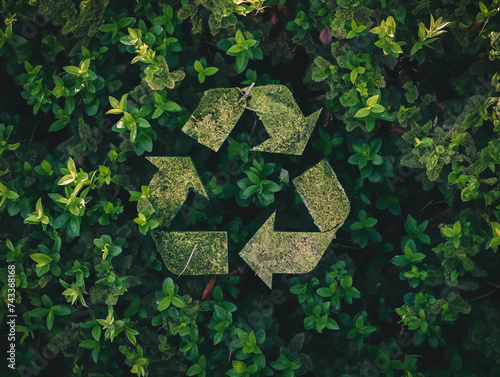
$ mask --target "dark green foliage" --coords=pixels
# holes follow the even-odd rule
[[[17,376],[139,377],[306,376],[500,376],[499,272],[500,218],[500,0],[385,1],[363,0],[193,0],[120,2],[115,0],[3,0],[0,4],[0,234],[1,324],[6,324],[15,307],[16,364],[13,370],[2,365],[2,375]],[[317,220],[317,213],[327,213],[334,222],[350,210],[346,205],[339,209],[313,173],[308,179],[321,201],[313,207],[293,183],[320,161],[330,165],[349,200],[351,213],[316,268],[305,275],[275,275],[271,292],[238,255],[272,215],[272,232],[295,236],[304,232],[317,233],[329,224]],[[195,192],[187,187],[181,198],[153,201],[168,183],[192,183],[183,175],[164,176],[164,187],[149,183],[157,170],[146,158],[167,156],[189,159],[199,177]],[[190,276],[198,261],[217,262],[219,249],[224,250],[222,275]],[[152,239],[167,216],[172,237],[158,250]],[[285,255],[282,261],[295,273],[300,267]],[[175,260],[176,275],[165,268]],[[196,230],[198,238],[185,236]],[[137,211],[137,204],[151,203]]]

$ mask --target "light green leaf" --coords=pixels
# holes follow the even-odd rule
[[[197,60],[194,63],[194,67],[196,71],[200,73],[204,71],[204,68],[202,64]]]
[[[366,108],[362,108],[355,113],[354,117],[358,118],[362,118],[368,116],[371,112],[370,108],[368,107],[364,107]]]

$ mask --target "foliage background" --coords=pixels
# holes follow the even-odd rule
[[[7,323],[7,304],[15,304],[17,319],[17,370],[5,369],[6,375],[144,376],[222,375],[345,376],[377,375],[432,376],[498,376],[500,359],[499,266],[496,250],[500,243],[499,192],[499,1],[442,0],[396,1],[374,0],[224,1],[204,0],[119,2],[102,0],[2,1],[0,8],[3,24],[0,30],[0,223],[1,280],[8,282],[8,265],[16,265],[15,295],[2,283],[2,324]],[[351,215],[316,269],[303,276],[274,276],[274,289],[270,291],[236,255],[275,209],[280,230],[315,231],[309,215],[289,181],[322,158],[328,158],[351,201]],[[230,276],[175,277],[165,269],[148,231],[158,225],[155,213],[137,213],[135,200],[150,195],[146,186],[156,169],[143,161],[146,156],[191,156],[211,197],[209,202],[192,193],[172,226],[180,230],[227,230],[230,234]],[[207,89],[252,85],[287,84],[305,116],[322,109],[321,117],[302,158],[255,153],[249,149],[267,138],[262,124],[251,113],[244,115],[219,153],[212,153],[180,131]],[[238,183],[255,160],[269,165],[268,177],[281,188],[271,199],[244,195]]]

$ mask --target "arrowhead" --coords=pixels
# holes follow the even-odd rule
[[[242,95],[237,88],[219,88],[209,90],[205,92],[198,106],[194,111],[190,118],[183,127],[181,131],[204,145],[217,152],[231,132],[241,116],[244,110]]]
[[[274,153],[301,155],[306,146],[319,117],[321,110],[319,110],[305,118],[287,86],[279,85],[268,85],[251,89],[249,108],[257,113],[263,124],[271,138],[252,149],[256,151]]]
[[[138,204],[138,209],[141,211],[147,208],[151,211],[153,210],[153,204],[157,204],[159,209],[158,220],[162,226],[167,227],[179,211],[187,197],[188,193],[192,189],[207,198],[208,196],[198,175],[190,157],[149,157],[148,160],[156,166],[159,170],[153,177],[149,185],[153,195],[148,199],[142,197]]]
[[[171,232],[155,229],[150,232],[168,270],[176,274],[196,275],[207,274],[226,274],[228,270],[228,253],[227,232]],[[139,211],[148,208],[153,211],[153,204],[157,205],[159,210],[158,219],[162,227],[167,227],[179,211],[191,189],[208,198],[207,194],[190,157],[151,157],[147,159],[156,166],[159,170],[154,176],[149,185],[152,193],[150,198],[142,198],[138,204]]]
[[[274,231],[275,217],[275,213],[273,213],[245,246],[239,254],[246,262],[266,284],[270,289],[272,286],[272,273],[288,273],[301,274],[309,272],[316,266],[334,237],[335,235],[335,230],[323,233],[317,232],[286,232]]]
[[[349,214],[350,208],[350,204],[346,194],[336,175],[327,160],[323,160],[294,179],[293,182],[298,192],[309,211],[320,231],[324,232],[336,229],[342,225]]]
[[[285,154],[302,155],[321,112],[319,109],[318,111],[305,118],[303,117],[300,123],[291,124],[290,130],[293,132],[288,132],[284,129],[282,129],[271,131],[272,127],[266,125],[266,129],[271,136],[272,137],[259,145],[253,148],[253,150],[263,152]]]
[[[156,231],[151,233],[158,250],[164,261],[166,268],[173,273],[178,275],[182,273],[186,275],[224,274],[228,274],[228,245],[227,232],[221,232],[217,231],[209,232],[178,232]]]

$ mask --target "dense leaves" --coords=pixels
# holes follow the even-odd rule
[[[13,369],[2,369],[2,375],[147,376],[401,376],[499,376],[500,354],[498,247],[500,243],[500,1],[249,0],[109,1],[6,1],[1,2],[0,51],[0,237],[2,324],[16,313],[16,362]],[[318,232],[292,180],[323,159],[328,160],[349,197],[352,212],[318,266],[307,275],[276,276],[270,292],[237,255],[272,212],[276,212],[276,232]],[[228,231],[229,276],[174,276],[166,269],[151,237],[159,230],[162,211],[156,206],[136,209],[155,193],[147,185],[156,170],[145,156],[190,156],[204,184],[207,197],[190,193],[171,227],[181,231]],[[274,84],[286,85],[305,115],[322,112],[302,156],[289,156],[254,152],[253,147],[269,139],[252,106],[252,89]],[[235,88],[238,107],[247,109],[219,151],[212,153],[180,130],[187,121],[198,122],[193,112],[207,89]],[[258,109],[261,118],[288,104],[269,91],[270,109]],[[298,130],[303,120],[275,118],[274,123],[286,122]],[[224,112],[217,121],[234,120]],[[207,103],[209,115],[218,105]]]

